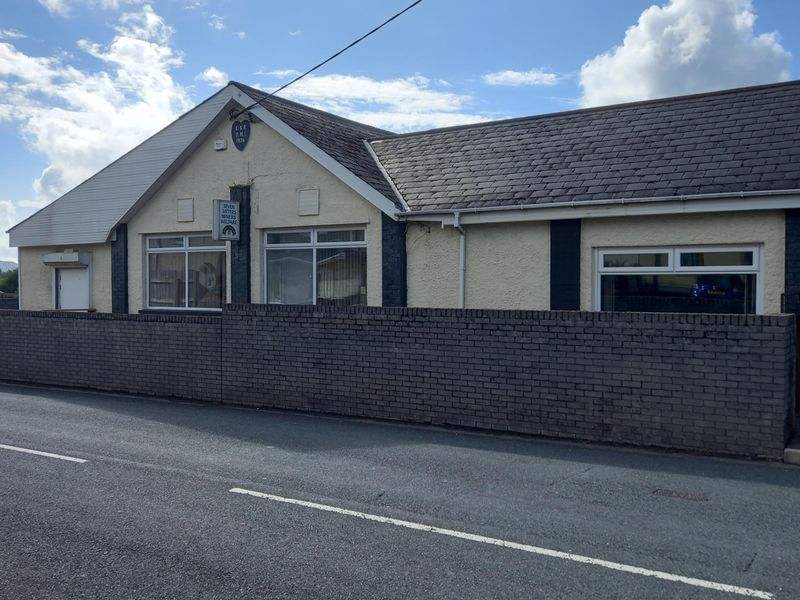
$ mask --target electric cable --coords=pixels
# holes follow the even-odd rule
[[[385,26],[413,8],[424,0],[417,0],[382,23],[331,56],[277,89],[250,105],[240,110],[231,116],[231,120],[235,119],[244,113],[259,105],[267,99],[290,86],[318,69],[353,47]]]

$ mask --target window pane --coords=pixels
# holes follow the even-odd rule
[[[365,233],[363,229],[357,230],[345,230],[323,231],[319,231],[317,235],[317,241],[320,243],[347,242],[363,242],[365,239]]]
[[[728,267],[729,266],[753,266],[754,253],[751,251],[743,252],[682,252],[680,255],[680,265],[683,267],[706,266]]]
[[[185,252],[179,253],[166,253],[152,254],[148,255],[149,267],[149,307],[185,307]]]
[[[184,248],[184,237],[170,237],[168,238],[150,238],[148,241],[148,247],[152,249],[169,248]]]
[[[601,310],[608,311],[675,312],[704,313],[754,314],[756,306],[756,274],[727,274],[719,275],[697,274],[666,274],[662,275],[601,275]]]
[[[349,305],[361,305],[366,304],[366,248],[331,248],[325,249],[319,248],[317,252],[317,304],[344,306]]]
[[[210,252],[196,252],[188,253],[189,275],[189,297],[188,306],[194,308],[207,308],[214,309],[221,308],[226,299],[226,253],[217,251]]]
[[[207,247],[224,246],[226,241],[218,240],[213,240],[209,234],[208,236],[189,236],[189,247]]]
[[[668,253],[623,253],[609,254],[607,253],[603,255],[603,267],[608,268],[634,268],[657,267],[668,267]]]
[[[313,250],[309,249],[275,250],[270,249],[266,251],[267,271],[267,302],[281,304],[313,304]]]
[[[299,232],[293,232],[271,233],[267,233],[267,244],[271,245],[274,244],[288,244],[311,243],[311,232],[307,231],[301,231]]]

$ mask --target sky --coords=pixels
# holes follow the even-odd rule
[[[282,92],[285,97],[386,129],[402,132],[787,80],[798,77],[795,57],[800,55],[800,2],[793,0],[570,0],[531,2],[527,0],[425,0],[419,5],[319,71]],[[271,91],[334,53],[407,5],[411,0],[307,0],[303,2],[255,0],[0,0],[0,213],[0,260],[16,260],[16,249],[9,248],[5,230],[57,198],[221,88],[231,79]]]

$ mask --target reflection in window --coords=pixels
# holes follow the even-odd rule
[[[319,248],[317,252],[317,303],[333,305],[361,305],[366,304],[366,248]]]
[[[652,267],[668,267],[668,253],[621,253],[617,254],[611,253],[605,253],[603,256],[603,266],[607,268]]]
[[[313,249],[269,249],[267,253],[267,302],[281,304],[313,304]]]
[[[680,259],[680,266],[685,267],[704,266],[708,267],[749,266],[753,266],[753,251],[745,252],[682,252]]]
[[[684,274],[625,275],[603,275],[601,283],[601,310],[610,311],[753,314],[756,310],[756,274]]]
[[[225,243],[213,240],[207,235],[189,235],[189,236],[155,237],[148,239],[147,250],[147,308],[206,309],[221,309],[226,300],[226,262]]]
[[[313,304],[341,306],[366,304],[367,253],[365,233],[363,229],[333,229],[267,232],[265,237],[266,249],[266,299],[268,303],[293,304]]]

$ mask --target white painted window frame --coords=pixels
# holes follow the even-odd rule
[[[313,301],[312,305],[316,305],[318,299],[317,294],[317,249],[334,248],[364,248],[368,246],[367,229],[366,225],[346,225],[344,226],[323,226],[312,228],[291,228],[263,229],[263,249],[262,253],[264,265],[262,274],[263,282],[263,294],[264,302],[268,304],[268,266],[267,251],[281,249],[312,249],[312,287]],[[342,231],[352,231],[364,231],[364,241],[330,242],[317,242],[319,232]],[[293,233],[306,233],[310,233],[310,241],[301,243],[282,243],[272,244],[268,243],[268,234]],[[369,254],[367,250],[367,263],[369,263]]]
[[[676,246],[642,247],[606,247],[594,249],[593,272],[593,310],[601,311],[601,280],[603,275],[660,275],[670,273],[700,273],[712,275],[717,274],[743,273],[756,275],[756,314],[763,314],[764,298],[764,259],[763,244],[748,244],[750,245]],[[692,252],[753,252],[753,264],[749,265],[712,267],[698,266],[680,266],[680,254]],[[608,254],[643,254],[646,253],[668,253],[668,267],[604,267],[604,256]]]
[[[210,237],[212,232],[192,232],[186,233],[147,235],[144,240],[145,260],[145,306],[147,310],[160,311],[212,312],[221,312],[223,308],[190,307],[186,306],[180,307],[170,307],[158,306],[154,307],[150,305],[150,267],[149,254],[163,254],[178,253],[184,255],[184,301],[188,304],[189,292],[189,265],[188,254],[200,252],[219,252],[225,254],[225,260],[227,266],[227,256],[228,244],[213,246],[201,246],[189,247],[189,237]],[[149,240],[183,238],[183,247],[163,248],[150,249]],[[227,295],[227,271],[225,285]]]

